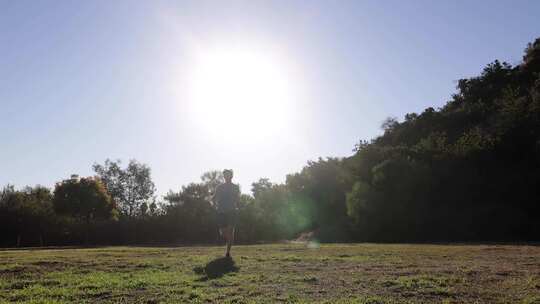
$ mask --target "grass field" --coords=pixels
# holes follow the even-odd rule
[[[266,303],[280,302],[377,303],[540,303],[540,246],[460,245],[418,245],[330,244],[311,249],[302,244],[277,244],[269,245],[238,246],[233,248],[234,260],[221,259],[223,247],[111,247],[80,249],[0,250],[0,302],[60,303],[65,302],[100,302],[177,303],[181,302]]]

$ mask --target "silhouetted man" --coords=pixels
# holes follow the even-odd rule
[[[226,168],[223,172],[225,183],[219,185],[216,189],[213,200],[215,204],[218,214],[218,222],[220,233],[226,241],[226,257],[230,257],[230,249],[234,241],[235,226],[236,222],[237,209],[240,198],[240,191],[238,186],[232,183],[233,171]]]

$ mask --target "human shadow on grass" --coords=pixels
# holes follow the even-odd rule
[[[221,257],[213,260],[208,263],[203,267],[202,266],[198,266],[193,269],[196,274],[205,275],[198,280],[200,281],[206,281],[206,280],[219,278],[230,272],[237,272],[239,269],[239,267],[235,265],[235,263],[233,259],[229,257]]]

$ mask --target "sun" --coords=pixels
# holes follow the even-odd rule
[[[215,48],[198,52],[194,58],[188,77],[188,96],[190,115],[201,129],[208,133],[227,139],[248,139],[254,136],[269,136],[276,135],[288,127],[294,114],[293,109],[295,98],[291,74],[287,69],[287,64],[277,56],[269,51],[247,48],[230,48]]]

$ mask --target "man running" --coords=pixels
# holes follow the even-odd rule
[[[225,183],[219,185],[216,189],[213,199],[215,205],[218,213],[218,223],[221,236],[223,236],[226,241],[226,257],[230,257],[230,249],[234,241],[236,214],[240,198],[240,191],[238,185],[232,184],[233,170],[227,169],[223,171]]]

